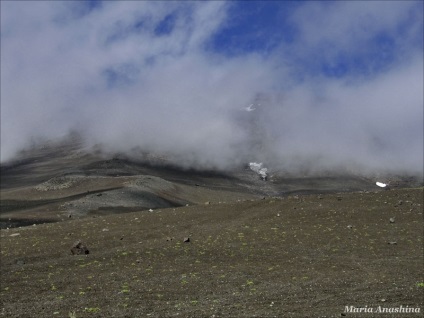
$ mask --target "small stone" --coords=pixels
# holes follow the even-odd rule
[[[9,236],[11,237],[20,236],[20,233],[14,233]]]
[[[105,232],[110,230],[106,228],[103,228],[102,231]]]
[[[187,238],[184,238],[183,242],[185,243],[189,243],[190,242],[190,238],[189,237],[185,237]]]
[[[154,210],[153,209],[149,209],[149,212],[153,212]]]
[[[350,229],[352,229],[354,227],[351,225],[346,226]]]
[[[397,242],[396,241],[392,241],[387,243],[390,245],[397,245]]]
[[[75,242],[72,247],[71,250],[72,255],[80,255],[85,254],[85,255],[89,254],[89,251],[87,247],[79,240]]]
[[[280,217],[280,215],[281,214],[277,213],[277,217]]]
[[[389,219],[390,223],[394,223],[395,222],[395,218],[391,218]]]
[[[212,203],[210,201],[206,201],[205,204],[206,205],[210,205]]]

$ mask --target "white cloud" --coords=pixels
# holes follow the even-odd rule
[[[391,1],[382,5],[380,1],[340,1],[333,3],[315,1],[309,2],[303,6],[291,17],[300,30],[303,41],[309,45],[313,46],[318,45],[323,42],[332,42],[338,46],[347,48],[351,48],[360,43],[364,43],[377,34],[384,31],[394,32],[399,26],[417,6],[418,3],[401,1]]]
[[[90,11],[79,2],[47,2],[30,3],[2,2],[1,93],[1,161],[10,159],[34,137],[60,137],[75,129],[84,133],[88,144],[101,144],[110,151],[127,151],[135,147],[172,156],[187,165],[224,168],[258,159],[268,160],[277,166],[293,169],[308,164],[317,168],[342,165],[351,160],[355,165],[377,168],[422,170],[422,76],[422,47],[411,44],[419,32],[419,19],[412,21],[404,33],[406,38],[398,39],[396,29],[411,13],[412,5],[395,2],[382,5],[366,2],[308,3],[297,10],[291,18],[300,31],[298,39],[265,57],[251,53],[229,58],[207,50],[205,44],[229,18],[226,2],[164,2],[132,1],[104,2],[101,7]],[[306,59],[313,61],[316,47],[323,51],[316,56],[332,56],[332,51],[323,49],[322,44],[331,42],[336,51],[354,50],[381,31],[391,32],[401,47],[408,48],[394,64],[371,77],[332,79],[308,74],[292,55],[296,51]],[[256,124],[263,128],[254,130],[259,138],[238,122],[239,112],[249,105],[258,93],[267,93],[269,100],[260,112],[251,112],[258,116]],[[169,32],[158,35],[157,28],[170,16]],[[263,144],[258,146],[256,141],[263,137]]]

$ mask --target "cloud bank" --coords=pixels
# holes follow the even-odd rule
[[[5,162],[36,140],[61,138],[72,131],[79,131],[88,147],[99,145],[110,152],[129,152],[134,149],[163,155],[183,165],[203,168],[228,169],[253,160],[261,160],[276,168],[289,171],[346,168],[365,171],[371,169],[418,173],[423,171],[423,27],[422,2],[309,2],[276,11],[276,23],[271,31],[259,33],[263,42],[269,37],[273,44],[249,50],[247,45],[233,44],[246,49],[234,51],[230,42],[222,42],[222,34],[236,35],[235,20],[239,29],[248,28],[236,15],[242,13],[243,6],[233,2],[151,2],[144,1],[95,2],[1,2],[1,161]],[[254,102],[261,105],[253,112],[246,112],[245,107]],[[257,16],[257,25],[268,17]]]

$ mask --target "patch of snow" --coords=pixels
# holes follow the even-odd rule
[[[267,178],[267,173],[268,169],[263,167],[263,163],[260,163],[252,162],[250,163],[249,164],[249,168],[253,171],[259,174],[263,180],[266,180]]]
[[[249,112],[256,110],[256,108],[254,108],[254,104],[250,104],[249,106],[244,109]]]
[[[387,187],[387,184],[379,182],[376,182],[376,185],[383,188]]]

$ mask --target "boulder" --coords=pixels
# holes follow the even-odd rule
[[[79,240],[75,242],[71,248],[71,251],[72,255],[85,255],[89,254],[89,251],[87,247]]]

